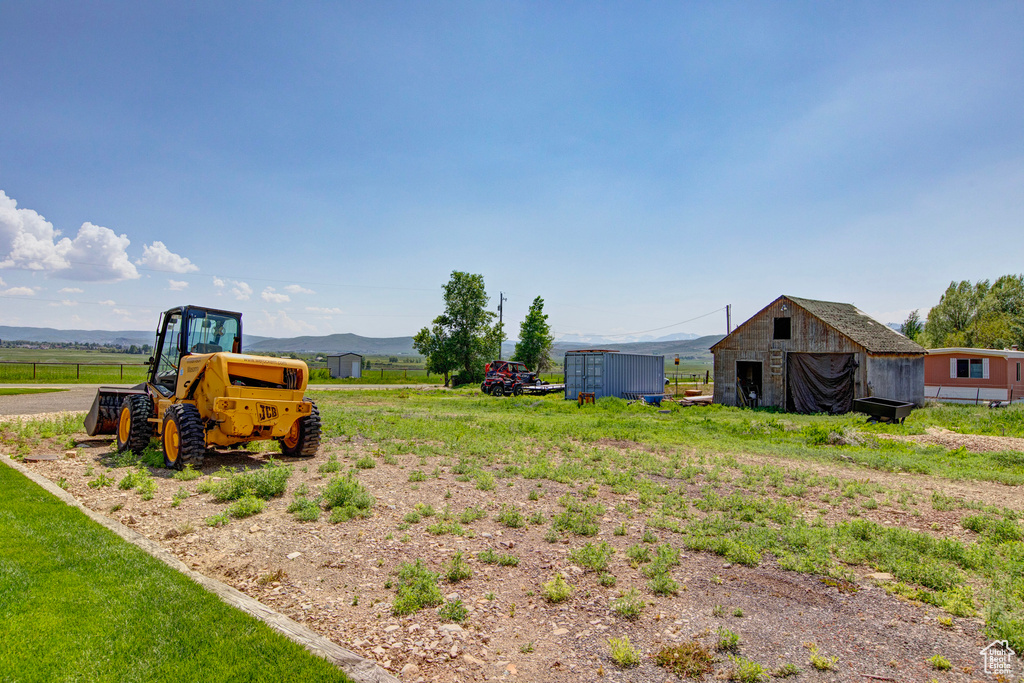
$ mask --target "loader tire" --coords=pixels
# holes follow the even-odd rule
[[[318,407],[311,401],[311,414],[295,421],[288,435],[279,440],[282,454],[289,457],[315,457],[320,444],[322,427]]]
[[[153,426],[148,420],[153,412],[153,404],[151,398],[145,395],[130,395],[125,398],[121,405],[118,415],[116,438],[117,452],[123,452],[129,450],[136,455],[140,455],[149,443],[153,433]]]
[[[199,411],[194,405],[182,403],[169,406],[164,413],[162,433],[162,441],[165,467],[180,470],[188,463],[197,468],[202,466],[206,449],[205,436]]]

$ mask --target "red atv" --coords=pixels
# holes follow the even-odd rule
[[[531,372],[522,362],[495,360],[485,365],[485,378],[480,388],[483,393],[498,396],[523,395],[525,386],[531,388],[549,384],[538,378],[537,373]]]

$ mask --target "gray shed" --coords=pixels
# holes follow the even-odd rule
[[[774,406],[790,412],[849,412],[854,398],[875,396],[924,405],[924,348],[885,325],[874,320],[850,304],[781,296],[710,348],[714,356],[714,402],[731,406]]]
[[[355,353],[343,353],[345,354],[330,355],[326,357],[328,369],[332,378],[357,378],[361,377],[361,368],[363,356]]]
[[[664,356],[622,353],[608,350],[579,350],[566,352],[564,360],[565,382],[565,400],[577,400],[579,392],[593,392],[596,398],[611,396],[622,398],[625,393],[646,394],[659,394],[664,392]]]

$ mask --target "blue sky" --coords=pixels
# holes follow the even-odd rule
[[[311,3],[7,2],[0,13],[0,324],[149,330],[160,310],[185,302],[242,310],[248,332],[277,336],[350,332],[370,336],[411,335],[442,311],[441,288],[453,269],[483,274],[493,304],[506,292],[505,322],[513,337],[533,297],[542,296],[556,334],[724,333],[726,303],[739,323],[781,294],[850,302],[886,323],[933,305],[951,280],[991,278],[1024,269],[1024,4],[1019,2]]]

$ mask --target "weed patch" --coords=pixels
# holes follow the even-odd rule
[[[347,521],[353,518],[365,518],[371,515],[375,499],[355,477],[352,473],[345,475],[335,475],[328,483],[321,495],[323,504],[326,508],[331,510],[331,522],[335,523]]]
[[[543,584],[542,591],[543,596],[547,601],[555,604],[563,602],[569,599],[574,588],[567,583],[561,574],[557,574],[552,580]]]
[[[412,563],[402,563],[397,570],[398,584],[396,596],[392,606],[392,613],[396,616],[405,616],[416,612],[426,607],[433,607],[441,604],[443,600],[437,581],[438,577],[437,573],[429,571],[420,559]]]
[[[443,572],[446,581],[453,584],[471,577],[473,572],[471,568],[464,559],[461,551],[455,553],[451,559],[444,565]]]
[[[645,606],[645,603],[637,589],[632,588],[622,593],[611,604],[611,609],[622,618],[632,621],[638,619],[641,615]]]
[[[698,642],[694,641],[689,641],[678,645],[664,648],[655,655],[655,663],[673,672],[680,677],[698,679],[713,670],[714,657],[708,649]]]
[[[587,570],[598,572],[603,571],[607,569],[610,558],[615,551],[607,542],[603,542],[597,545],[587,542],[583,547],[571,550],[569,554],[570,561]]]
[[[621,638],[611,638],[609,641],[610,657],[617,665],[624,668],[638,665],[640,662],[640,654],[630,643],[628,636]]]
[[[239,473],[229,470],[224,478],[214,484],[210,490],[215,500],[222,502],[237,500],[248,494],[264,500],[283,495],[288,479],[291,475],[291,467],[275,463],[269,463],[264,467]]]

